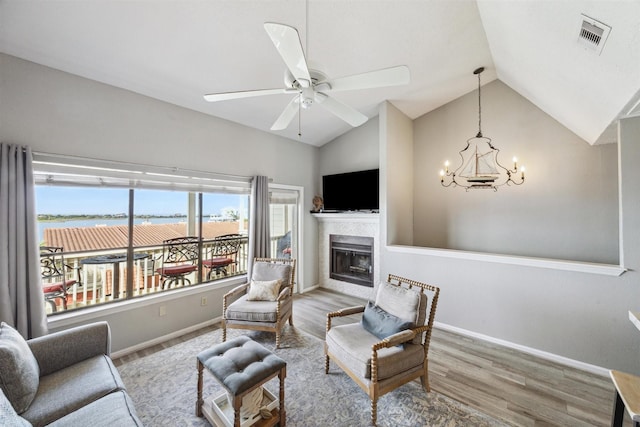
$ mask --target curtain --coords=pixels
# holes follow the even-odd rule
[[[37,234],[37,221],[35,207],[35,191],[32,164],[32,153],[29,147],[0,143],[0,319],[14,327],[27,339],[45,335],[48,331],[40,274],[39,245]]]
[[[250,205],[249,242],[248,257],[249,266],[248,273],[251,278],[253,259],[257,257],[269,258],[271,256],[270,251],[270,231],[269,208],[269,187],[268,189],[269,179],[265,176],[255,176],[252,181]]]

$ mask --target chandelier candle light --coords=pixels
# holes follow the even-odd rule
[[[445,187],[454,186],[459,186],[467,189],[492,189],[497,192],[498,187],[506,184],[520,185],[524,183],[525,175],[525,168],[518,165],[517,158],[513,156],[513,168],[509,169],[501,165],[498,160],[499,150],[492,145],[490,138],[483,136],[481,129],[481,95],[480,74],[484,71],[484,67],[480,67],[473,72],[478,78],[478,132],[476,136],[467,140],[467,146],[459,153],[462,161],[459,167],[452,172],[449,169],[449,161],[444,162],[445,168],[439,172],[441,185]],[[516,177],[520,171],[520,178]]]

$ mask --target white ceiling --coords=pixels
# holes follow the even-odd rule
[[[336,93],[332,95],[370,117],[376,116],[380,102],[388,100],[413,120],[477,88],[477,81],[472,70],[483,65],[487,70],[482,75],[483,85],[498,78],[589,143],[615,141],[605,130],[616,118],[637,106],[640,95],[640,1],[502,0],[147,0],[134,1],[80,0],[0,0],[0,51],[24,59],[268,132],[271,126],[293,95],[276,95],[212,103],[205,102],[202,95],[208,93],[283,87],[284,63],[264,30],[263,22],[277,22],[297,27],[309,63],[332,78],[406,64],[412,73],[410,85]],[[272,133],[319,146],[350,130],[350,126],[316,106],[301,113],[302,138],[298,137],[298,119],[286,130]],[[582,13],[613,27],[601,55],[594,54],[577,43]]]

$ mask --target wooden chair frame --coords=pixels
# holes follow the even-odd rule
[[[329,363],[331,359],[348,375],[353,379],[355,383],[367,393],[371,400],[371,421],[375,427],[377,420],[377,402],[379,397],[415,379],[420,378],[422,386],[426,392],[430,392],[428,373],[428,353],[440,288],[390,274],[388,278],[388,282],[397,286],[405,286],[409,288],[419,288],[421,293],[431,292],[431,297],[428,303],[429,316],[425,320],[425,324],[409,330],[400,332],[384,339],[373,345],[371,349],[371,379],[367,381],[349,369],[346,365],[330,352],[325,341],[325,373],[329,374]],[[424,349],[424,359],[422,369],[416,370],[409,370],[386,379],[382,383],[378,382],[378,351],[384,348],[390,348],[412,340],[419,334],[425,334],[422,345]],[[327,334],[331,328],[331,322],[332,318],[364,312],[364,306],[356,306],[328,313],[326,324]]]
[[[221,323],[222,331],[222,342],[226,341],[227,329],[241,329],[274,332],[276,335],[276,348],[279,348],[281,332],[287,321],[293,327],[293,292],[295,276],[296,259],[272,258],[255,258],[253,263],[260,262],[266,262],[292,265],[287,286],[282,288],[276,302],[276,322],[235,322],[226,318],[227,312],[229,305],[247,293],[249,288],[249,282],[239,286],[230,291],[223,296],[223,314]],[[284,309],[286,304],[291,306],[289,310]]]

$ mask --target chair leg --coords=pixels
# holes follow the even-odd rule
[[[372,398],[371,401],[371,424],[374,426],[376,426],[377,420],[377,398]]]
[[[277,350],[280,346],[280,331],[276,331],[276,348]]]
[[[429,383],[428,372],[424,372],[426,373],[424,375],[420,377],[422,386],[425,391],[425,392],[429,393],[430,391],[430,387]]]
[[[330,359],[328,355],[326,355],[325,358],[325,374],[328,374],[329,372],[329,367]]]
[[[613,410],[611,426],[614,427],[622,427],[624,419],[624,412],[625,406],[620,395],[616,389]]]
[[[56,312],[57,310],[57,305],[56,305],[54,300],[52,299],[46,299],[46,303],[47,303],[51,306],[52,310],[52,312]]]
[[[197,373],[198,377],[197,384],[197,390],[196,413],[196,417],[202,417],[202,406],[204,402],[202,395],[203,383],[203,366],[199,359],[197,362]]]
[[[294,326],[293,322],[293,318],[292,313],[289,317],[288,321],[289,321],[290,326]]]
[[[222,332],[222,342],[226,342],[227,334],[227,330],[224,324],[223,323]]]

